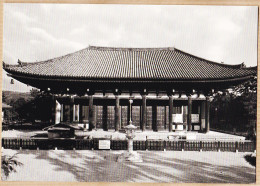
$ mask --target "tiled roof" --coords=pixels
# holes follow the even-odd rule
[[[19,65],[8,65],[4,64],[4,69],[11,74],[16,74],[26,76],[28,75],[38,77],[36,76],[55,78],[59,77],[91,79],[125,79],[144,80],[148,79],[167,80],[218,80],[240,78],[255,75],[257,71],[256,67],[250,68],[245,68],[242,64],[238,65],[228,65],[214,62],[200,58],[184,52],[175,48],[113,48],[91,46],[87,48],[64,56],[40,62],[30,63],[26,63],[19,61]]]

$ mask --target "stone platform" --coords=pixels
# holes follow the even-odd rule
[[[212,131],[207,132],[209,133],[188,132],[169,132],[165,131],[161,132],[145,131],[144,132],[140,131],[136,131],[136,135],[134,139],[135,140],[169,140],[167,139],[174,140],[179,140],[184,139],[189,140],[210,141],[244,141],[246,137],[223,133]],[[77,131],[75,132],[77,136],[81,136],[87,138],[107,138],[115,140],[126,140],[125,133],[121,132],[113,131],[94,130],[92,131]]]

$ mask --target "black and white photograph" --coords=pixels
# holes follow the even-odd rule
[[[248,184],[256,182],[257,69],[258,6],[182,5],[78,4],[4,3],[3,8],[2,114],[1,181],[101,182],[172,183],[229,183]]]

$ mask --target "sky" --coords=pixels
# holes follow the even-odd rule
[[[25,62],[34,62],[41,61],[68,54],[90,46],[125,47],[141,48],[142,47],[174,47],[194,55],[216,62],[223,62],[226,64],[241,64],[243,61],[247,67],[257,65],[257,37],[258,15],[258,7],[254,6],[198,6],[176,5],[116,5],[50,4],[13,4],[4,3],[3,53],[3,61],[8,64],[17,64],[18,59]],[[30,91],[31,87],[23,84],[15,80],[14,84],[10,84],[11,78],[7,76],[3,69],[3,79],[2,84],[3,90],[9,90],[23,92]]]

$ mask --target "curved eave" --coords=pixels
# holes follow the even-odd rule
[[[244,63],[238,64],[228,64],[220,63],[213,61],[200,57],[197,56],[186,52],[179,49],[175,49],[177,48],[174,49],[184,54],[192,57],[193,58],[194,58],[204,61],[204,62],[220,66],[225,67],[236,69],[244,68]],[[254,67],[250,67],[246,69],[252,68],[256,68]]]
[[[10,71],[6,70],[9,74],[8,75],[18,80],[21,79],[27,79],[28,81],[32,80],[47,81],[68,82],[85,82],[110,83],[108,82],[115,83],[124,83],[128,82],[129,83],[133,82],[140,83],[192,83],[216,83],[227,82],[244,81],[248,80],[254,77],[256,74],[238,77],[234,77],[218,79],[171,79],[151,78],[142,79],[132,78],[87,78],[71,77],[47,76],[42,76],[29,74],[21,73],[11,73]]]

